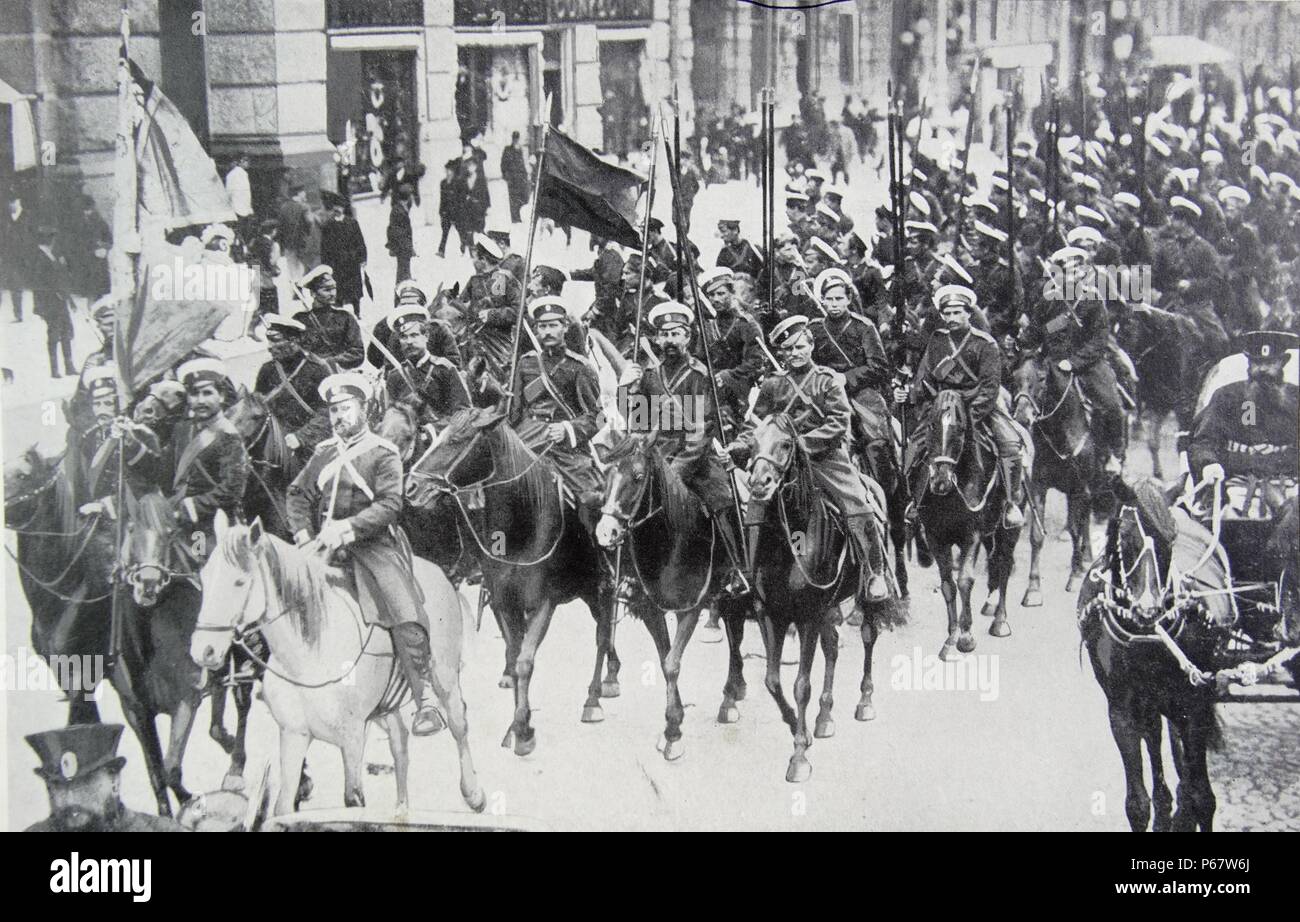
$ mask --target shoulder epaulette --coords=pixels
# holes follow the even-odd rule
[[[589,358],[572,350],[566,348],[565,353],[567,357],[571,358],[588,367],[595,371],[595,367]]]
[[[871,319],[862,314],[851,311],[849,313],[851,317],[859,321],[870,325],[874,327],[875,325]]]
[[[996,345],[996,342],[990,333],[973,326],[970,329],[971,335]]]
[[[698,358],[692,355],[688,359],[688,365],[691,369],[707,376],[707,368],[703,362]]]

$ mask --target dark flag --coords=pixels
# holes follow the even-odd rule
[[[551,127],[545,143],[543,175],[540,180],[536,207],[538,216],[550,218],[562,224],[586,230],[593,234],[629,247],[641,248],[640,235],[636,229],[636,206],[645,177],[631,170],[605,162],[592,151]]]

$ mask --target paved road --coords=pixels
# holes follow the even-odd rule
[[[663,687],[649,634],[631,619],[618,625],[617,644],[623,662],[622,697],[604,702],[605,723],[585,726],[578,720],[592,661],[593,624],[580,604],[561,609],[541,650],[533,687],[538,749],[524,760],[497,745],[510,721],[512,695],[495,687],[502,666],[502,643],[490,617],[468,646],[464,680],[475,757],[492,812],[530,817],[562,829],[873,829],[1124,830],[1123,776],[1106,721],[1103,697],[1080,653],[1073,600],[1063,592],[1069,545],[1050,538],[1044,562],[1046,605],[1035,610],[1011,606],[1012,637],[993,639],[979,616],[971,673],[985,690],[912,689],[904,679],[936,653],[945,635],[945,619],[933,569],[914,575],[911,623],[877,643],[875,658],[877,720],[861,724],[852,719],[861,667],[861,644],[855,630],[843,628],[835,707],[837,734],[811,748],[812,778],[797,787],[783,781],[791,740],[763,686],[762,644],[754,627],[747,632],[745,670],[750,692],[735,726],[714,723],[726,666],[726,645],[693,642],[686,655],[680,689],[687,707],[684,759],[666,764],[653,745],[662,730]],[[1296,784],[1300,708],[1278,705],[1223,707],[1230,748],[1212,761],[1220,799],[1219,827],[1294,829],[1300,821]],[[52,692],[11,692],[7,709],[9,828],[20,828],[44,816],[44,793],[21,735],[61,723],[66,711]],[[412,742],[412,808],[460,811],[454,744],[443,734]],[[206,735],[207,705],[203,706],[185,763],[186,783],[195,792],[216,789],[225,773],[226,757]],[[317,789],[311,807],[342,805],[342,770],[336,753],[317,745],[308,756]],[[726,202],[744,201],[746,229],[757,229],[757,195],[735,184],[707,189],[696,209],[698,226],[707,228]],[[6,650],[12,654],[28,644],[26,608],[5,557]],[[129,733],[123,739],[125,801],[146,810],[152,802],[138,744]],[[266,708],[255,705],[249,733],[250,770],[277,753],[276,730]],[[381,811],[394,803],[393,777],[381,770],[365,780],[368,803]],[[382,766],[389,758],[382,730],[371,728],[367,760]],[[874,201],[859,184],[850,188],[853,214],[867,216]],[[1027,552],[1022,541],[1013,582],[1015,604],[1023,591]],[[1050,535],[1062,528],[1062,503],[1055,496],[1047,509]],[[110,690],[103,695],[104,719],[121,720],[116,695]],[[794,667],[786,667],[783,678],[789,695]],[[821,692],[820,655],[813,693]]]

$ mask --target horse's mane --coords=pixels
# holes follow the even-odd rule
[[[644,452],[655,484],[660,494],[666,520],[671,531],[681,534],[688,534],[697,525],[701,510],[700,501],[665,457],[652,433],[650,436],[629,437],[617,444],[606,457],[607,463],[611,465],[638,452]]]
[[[296,459],[285,443],[283,427],[279,419],[272,413],[264,395],[241,388],[238,398],[227,413],[232,422],[236,422],[240,416],[247,415],[256,420],[266,420],[266,427],[261,442],[261,457],[257,459],[277,468],[284,468],[296,473]],[[256,445],[246,443],[246,447],[251,451]],[[245,411],[242,407],[251,408]]]
[[[788,504],[794,508],[811,511],[811,502],[816,494],[809,460],[803,447],[794,418],[790,414],[783,412],[772,413],[765,421],[766,425],[772,426],[791,439],[793,447],[790,469],[785,481],[792,487]]]
[[[268,532],[264,532],[255,551],[251,541],[249,526],[231,525],[220,542],[220,551],[228,562],[246,571],[252,571],[255,566],[254,553],[259,552],[266,565],[286,614],[305,643],[313,647],[319,640],[321,619],[328,603],[329,582],[327,565],[319,556],[301,550]]]
[[[1166,500],[1163,485],[1155,479],[1145,478],[1131,486],[1132,501],[1126,504],[1134,508],[1145,533],[1154,540],[1157,559],[1162,569],[1166,571],[1172,558],[1173,545],[1180,531]],[[1106,554],[1112,570],[1120,565],[1119,550],[1121,515],[1115,514],[1107,525]]]
[[[494,481],[508,481],[502,484],[512,498],[522,501],[526,505],[529,517],[535,520],[540,517],[555,494],[555,471],[552,462],[544,458],[539,460],[512,428],[499,422],[484,434],[489,440],[493,455]]]
[[[160,490],[153,490],[138,497],[133,504],[132,513],[137,516],[140,524],[157,535],[167,537],[177,530],[169,499]]]

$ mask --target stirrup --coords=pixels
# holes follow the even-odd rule
[[[875,603],[883,601],[889,597],[888,583],[882,575],[878,574],[874,574],[868,579],[864,594],[866,601]]]
[[[416,736],[432,736],[444,730],[447,726],[446,718],[437,707],[431,704],[418,706],[412,725],[411,733]]]
[[[733,598],[738,598],[746,596],[752,593],[753,589],[751,584],[744,572],[737,568],[733,570],[724,587],[724,592],[729,596]]]

